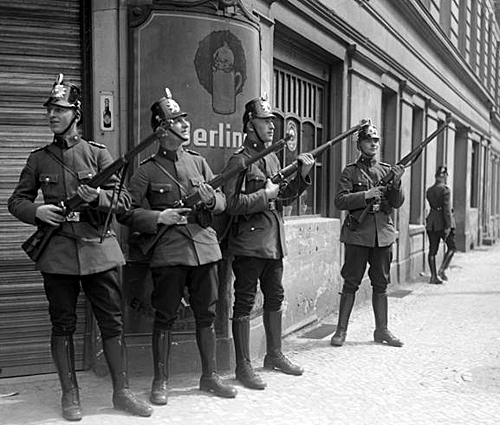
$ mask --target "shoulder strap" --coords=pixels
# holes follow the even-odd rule
[[[78,180],[79,178],[79,177],[77,173],[71,168],[66,164],[64,163],[62,159],[56,156],[50,149],[50,145],[44,148],[44,151],[55,161],[59,164],[71,174],[77,178]]]

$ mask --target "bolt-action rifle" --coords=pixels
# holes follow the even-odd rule
[[[271,153],[280,151],[289,141],[293,140],[297,135],[291,131],[286,133],[284,138],[269,146],[257,154],[249,158],[237,167],[220,174],[215,177],[206,184],[210,185],[214,190],[220,187],[227,181],[237,176],[253,164]],[[149,236],[143,234],[139,239],[139,245],[141,250],[144,255],[148,255],[150,251],[168,228],[166,225],[161,225],[156,234]],[[183,197],[179,200],[175,202],[173,208],[197,208],[201,199],[198,190]],[[207,227],[212,223],[210,218],[207,220],[200,221],[200,225]]]
[[[158,139],[165,133],[165,128],[159,126],[156,132],[147,137],[136,146],[97,174],[87,182],[87,185],[93,188],[97,188],[108,182],[111,177],[121,169],[127,165],[132,159]],[[59,226],[54,226],[47,224],[43,224],[37,227],[39,228],[22,244],[22,248],[30,258],[34,262],[38,261],[44,250],[59,228]],[[63,210],[63,215],[66,217],[78,207],[86,202],[77,193],[60,203]]]
[[[332,147],[336,144],[357,131],[360,127],[361,124],[357,124],[329,141],[318,147],[308,152],[315,158],[316,158]],[[297,171],[299,167],[299,162],[300,161],[296,160],[290,164],[276,173],[275,175],[271,177],[271,181],[275,184],[277,184],[283,181],[289,177]]]
[[[413,149],[396,164],[406,168],[412,166],[419,157],[428,144],[448,127],[450,118],[446,118],[448,119],[417,146]],[[349,213],[347,224],[350,230],[356,230],[365,219],[372,206],[379,201],[376,197],[369,201],[359,217],[357,218],[350,214]],[[391,183],[394,178],[394,173],[391,169],[391,171],[378,182],[377,182],[376,186],[382,186],[386,187]]]

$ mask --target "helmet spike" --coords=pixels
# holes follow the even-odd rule
[[[379,139],[379,136],[377,128],[372,124],[372,120],[369,118],[367,119],[363,119],[360,123],[360,127],[357,134],[357,142],[359,143],[361,140],[373,138],[371,139]]]
[[[163,125],[163,123],[174,120],[180,117],[186,117],[188,113],[182,111],[178,103],[173,99],[172,94],[169,88],[165,87],[165,96],[160,99],[152,105],[150,109],[152,114],[151,117],[151,125],[154,131],[159,126]]]
[[[67,82],[63,82],[64,75],[60,72],[56,77],[56,79],[52,87],[49,97],[43,105],[45,108],[49,105],[55,105],[67,108],[73,108],[79,110],[81,109],[81,104],[80,100],[81,94],[80,89],[76,86],[72,84]]]

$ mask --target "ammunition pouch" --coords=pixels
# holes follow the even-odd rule
[[[80,212],[80,219],[79,221],[88,223],[93,227],[97,229],[98,228],[105,223],[106,218],[105,214],[101,212],[94,209],[89,209],[84,210]]]
[[[196,219],[196,221],[201,227],[206,228],[210,227],[212,225],[213,219],[212,213],[209,209],[202,205],[196,207],[194,212]]]
[[[348,213],[345,219],[344,224],[349,230],[353,231],[357,230],[359,226],[359,222],[357,218],[353,215],[350,213]]]
[[[380,211],[388,215],[392,213],[393,211],[393,209],[390,204],[387,198],[383,197],[380,204]]]

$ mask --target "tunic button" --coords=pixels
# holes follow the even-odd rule
[[[255,229],[255,227],[251,227],[251,229],[249,230],[254,231]]]
[[[164,191],[164,189],[160,189],[160,193],[163,193]]]
[[[48,178],[47,176],[45,179],[45,183],[46,181],[48,183],[50,180],[49,176]]]

